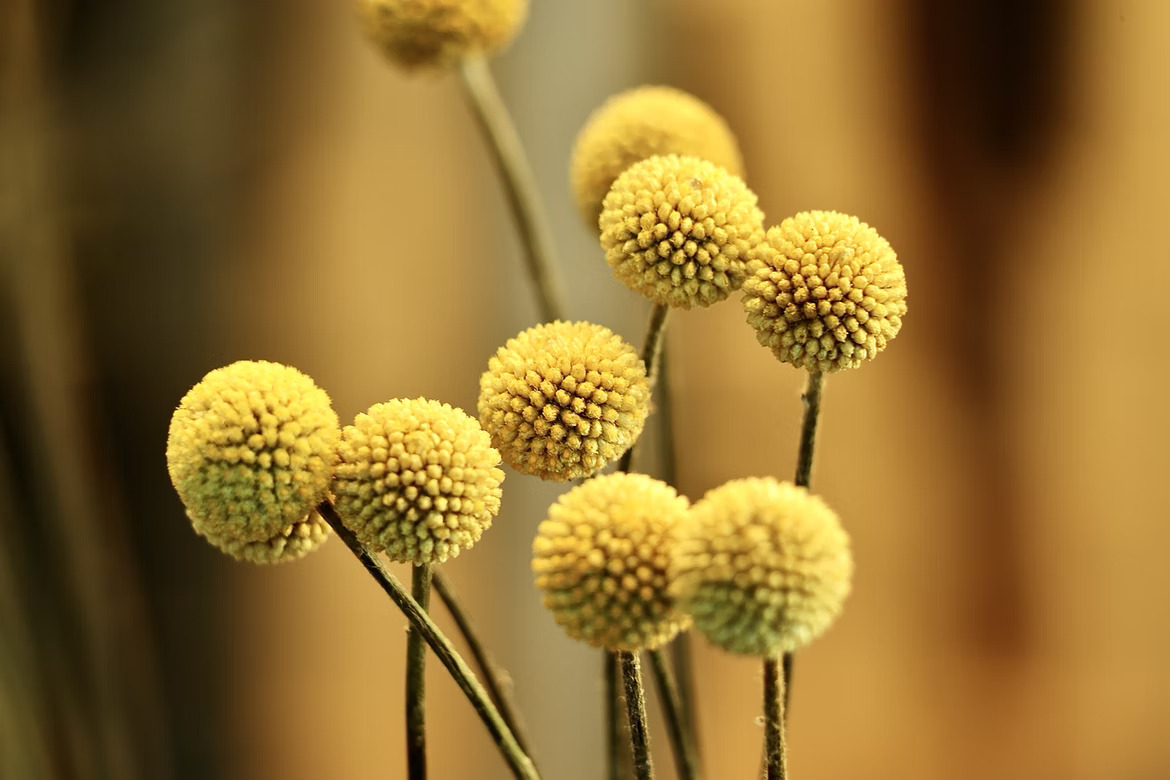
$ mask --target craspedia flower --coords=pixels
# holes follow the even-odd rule
[[[614,95],[591,115],[577,137],[572,154],[570,174],[572,189],[581,216],[591,228],[596,226],[604,198],[619,175],[632,165],[652,156],[674,154],[693,156],[711,161],[736,175],[742,175],[742,161],[737,142],[727,123],[711,106],[686,92],[666,86],[643,86]]]
[[[688,622],[669,593],[670,527],[685,520],[689,502],[667,484],[642,474],[614,473],[592,479],[567,492],[550,509],[548,519],[540,525],[533,547],[536,582],[546,606],[570,637],[613,651],[633,651],[656,648],[673,638]]]
[[[479,419],[507,463],[522,473],[560,482],[591,476],[618,458],[633,444],[642,430],[649,411],[650,390],[645,366],[634,348],[610,330],[594,323],[557,321],[527,329],[498,350],[480,380]]]
[[[204,535],[232,544],[268,541],[305,519],[313,507],[326,497],[336,460],[341,427],[327,395],[309,377],[292,367],[264,361],[241,361],[210,372],[183,397],[171,420],[167,445],[168,470],[173,484],[192,518],[196,518]]]
[[[413,400],[394,400],[373,406],[343,430],[339,464],[333,489],[335,507],[344,524],[365,544],[376,551],[385,550],[391,560],[416,564],[441,563],[474,546],[499,511],[504,473],[499,467],[500,456],[474,418],[447,404],[422,398]]]
[[[827,372],[856,367],[879,352],[898,334],[907,309],[905,273],[890,245],[874,229],[852,216],[832,211],[808,211],[789,218],[767,231],[766,240],[751,253],[748,278],[744,283],[744,305],[749,323],[755,328],[758,341],[785,362],[814,371]]]
[[[649,158],[632,166],[619,176],[604,200],[600,221],[601,241],[608,263],[619,280],[655,303],[684,309],[718,303],[741,286],[746,274],[747,254],[764,239],[763,218],[754,193],[736,176],[713,163],[698,158],[672,155]]]
[[[332,530],[314,510],[302,521],[287,526],[270,539],[252,542],[244,542],[229,538],[221,538],[207,532],[197,517],[188,514],[194,529],[210,543],[225,553],[241,561],[258,564],[276,564],[300,559],[323,544],[330,536]]]
[[[358,10],[367,35],[389,59],[407,68],[452,66],[468,55],[490,54],[506,46],[518,32],[527,17],[528,0],[358,0]]]
[[[822,500],[799,487],[770,478],[736,479],[710,491],[693,506],[687,522],[675,526],[671,591],[697,627],[713,643],[731,652],[763,656],[795,651],[823,633],[839,613],[850,588],[853,567],[848,538],[835,514]]]

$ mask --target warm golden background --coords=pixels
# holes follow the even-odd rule
[[[907,269],[911,308],[902,334],[875,363],[828,381],[816,484],[851,530],[859,572],[841,623],[798,658],[790,736],[792,774],[812,778],[1151,780],[1170,777],[1170,522],[1166,340],[1170,284],[1170,4],[1157,0],[792,0],[536,0],[523,36],[493,65],[528,148],[557,231],[575,317],[597,319],[639,344],[647,306],[612,280],[593,235],[578,223],[567,188],[568,151],[585,116],[609,94],[640,83],[672,83],[713,103],[740,134],[751,183],[772,223],[803,208],[833,208],[859,214],[889,238]],[[0,777],[12,778],[382,779],[402,776],[403,621],[339,542],[297,564],[263,571],[230,561],[194,537],[165,476],[164,439],[173,405],[208,370],[239,358],[268,358],[300,366],[330,392],[343,419],[390,396],[434,396],[471,409],[489,353],[536,318],[500,188],[453,77],[410,78],[387,67],[359,37],[349,2],[0,0],[0,400]],[[570,643],[541,609],[527,568],[530,537],[556,490],[510,473],[502,516],[477,549],[449,565],[500,660],[511,671],[548,779],[599,778],[602,757],[597,653]],[[803,377],[757,346],[736,303],[674,316],[669,347],[680,489],[693,499],[731,476],[792,473]],[[758,664],[714,652],[698,641],[702,731],[709,779],[753,777],[761,741]],[[430,713],[433,777],[504,778],[508,774],[456,687],[432,664]],[[660,776],[672,776],[663,734],[654,734]]]

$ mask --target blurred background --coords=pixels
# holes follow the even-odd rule
[[[890,240],[907,270],[911,308],[901,335],[876,362],[828,380],[814,487],[840,512],[853,538],[858,575],[843,619],[797,659],[789,760],[796,777],[1150,779],[1170,777],[1170,523],[1166,333],[1170,254],[1162,234],[1170,205],[1170,4],[1154,0],[550,1],[534,2],[525,31],[492,65],[529,151],[557,236],[574,317],[599,321],[640,345],[648,306],[612,279],[594,235],[579,222],[568,189],[569,149],[586,116],[610,94],[645,82],[676,85],[712,103],[738,132],[752,185],[771,224],[810,207],[854,212]],[[392,778],[402,776],[403,619],[339,541],[297,563],[265,570],[233,562],[194,536],[165,474],[168,418],[182,395],[209,370],[237,359],[273,359],[300,367],[330,393],[343,420],[389,397],[428,395],[474,410],[478,378],[495,348],[537,319],[503,194],[454,76],[407,76],[386,65],[361,37],[349,2],[0,0],[0,776],[6,778]],[[598,778],[603,758],[598,653],[568,641],[541,607],[528,570],[531,537],[558,489],[509,472],[502,514],[476,550],[447,565],[501,664],[510,670],[547,778]],[[803,376],[758,347],[736,302],[673,316],[668,344],[679,489],[693,500],[730,477],[793,473]],[[753,777],[761,746],[759,666],[694,642],[707,777]],[[509,777],[470,707],[436,663],[428,669],[433,777]],[[652,712],[659,775],[673,776],[660,719]]]

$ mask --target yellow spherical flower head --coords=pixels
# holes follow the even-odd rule
[[[820,635],[838,615],[850,588],[853,565],[847,536],[834,512],[819,498],[798,487],[768,477],[734,480],[707,493],[692,509],[688,521],[675,527],[671,593],[711,642],[731,652],[763,656],[795,651]]]
[[[671,527],[685,520],[689,502],[666,484],[642,474],[615,473],[592,479],[566,493],[550,509],[548,519],[540,525],[533,547],[536,583],[543,595],[543,603],[572,638],[614,651],[633,651],[656,648],[671,639],[688,624],[686,617],[676,609],[673,597],[668,593],[669,537]]]
[[[388,58],[400,65],[408,68],[452,66],[465,57],[495,52],[510,43],[525,21],[528,10],[528,0],[358,0],[358,10],[367,35]]]
[[[742,160],[736,139],[724,119],[706,103],[683,91],[666,86],[643,86],[613,96],[591,115],[576,140],[571,159],[571,183],[579,211],[590,229],[596,226],[605,196],[618,176],[632,165],[652,156],[673,154],[688,155],[708,160],[739,176],[743,174]]]
[[[877,355],[898,333],[907,309],[905,273],[892,248],[875,230],[855,217],[831,211],[811,211],[798,214],[767,231],[766,241],[756,248],[750,258],[749,275],[744,284],[744,304],[749,323],[756,329],[757,339],[782,361],[814,371],[829,372],[855,367]]]
[[[501,458],[476,420],[461,410],[431,399],[395,400],[375,405],[344,429],[340,452],[341,458],[333,489],[336,509],[346,526],[365,544],[376,551],[385,550],[391,560],[416,564],[441,563],[474,546],[499,511],[504,473],[498,466]]]
[[[618,458],[632,445],[642,431],[649,409],[650,392],[645,366],[634,348],[610,330],[594,323],[557,321],[527,329],[498,350],[480,380],[479,419],[507,463],[522,473],[560,482],[591,476]]]
[[[332,530],[314,510],[302,521],[287,526],[272,538],[253,542],[245,542],[229,538],[222,538],[208,532],[198,518],[188,513],[194,529],[210,543],[225,553],[241,561],[258,564],[272,564],[288,562],[299,559],[316,549],[328,539]]]
[[[688,309],[718,303],[740,287],[746,274],[748,253],[764,240],[763,215],[757,205],[757,198],[738,177],[711,162],[692,157],[670,156],[649,158],[630,167],[620,175],[605,198],[600,219],[601,240],[609,265],[621,282],[658,304]]]
[[[197,519],[202,533],[226,544],[260,542],[275,538],[287,528],[302,522],[316,504],[325,498],[337,459],[340,426],[327,394],[296,368],[264,361],[240,361],[209,373],[183,397],[171,420],[167,446],[168,469],[173,483],[190,516]]]

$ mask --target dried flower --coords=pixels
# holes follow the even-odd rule
[[[519,472],[558,482],[590,476],[619,458],[637,439],[647,418],[650,393],[645,367],[634,348],[610,330],[594,323],[557,321],[527,329],[498,350],[480,381],[479,418],[506,462]]]
[[[469,55],[490,54],[506,46],[518,32],[527,17],[528,0],[358,0],[358,10],[367,35],[388,58],[406,68],[433,67],[450,67]]]
[[[830,372],[859,366],[864,360],[871,359],[899,333],[907,307],[905,274],[892,248],[876,231],[855,217],[831,211],[812,211],[799,213],[767,231],[766,240],[749,255],[749,275],[744,284],[744,304],[749,323],[756,329],[758,342],[771,349],[780,360],[815,371]]]
[[[474,418],[447,404],[421,398],[414,400],[394,400],[373,406],[343,430],[339,464],[333,489],[336,509],[346,526],[365,544],[376,551],[385,550],[392,560],[417,564],[440,563],[474,546],[499,511],[504,473],[499,467],[500,456]]]
[[[614,473],[592,479],[567,492],[550,509],[548,519],[540,525],[533,547],[536,584],[543,594],[543,603],[572,638],[614,651],[652,649],[672,639],[688,623],[668,593],[669,533],[672,526],[685,520],[689,502],[664,483],[641,474]]]
[[[287,526],[270,539],[254,542],[245,542],[228,538],[222,538],[208,532],[198,518],[188,513],[194,529],[209,542],[223,552],[241,561],[258,564],[276,564],[300,559],[323,544],[330,536],[332,530],[314,510],[304,520]]]
[[[848,538],[834,512],[821,499],[796,486],[769,478],[751,478],[731,481],[707,493],[692,509],[688,521],[675,527],[671,593],[712,643],[732,652],[762,656],[794,651],[819,636],[837,616],[849,591],[853,567]]]
[[[624,284],[656,303],[682,308],[710,305],[724,299],[744,282],[748,252],[764,240],[763,215],[757,205],[757,198],[738,177],[710,162],[692,157],[667,156],[645,159],[622,172],[605,198],[600,220],[601,240],[610,267]]]
[[[578,208],[585,222],[592,228],[596,226],[604,198],[619,175],[633,164],[652,156],[674,154],[695,156],[716,163],[734,175],[742,175],[742,160],[736,139],[724,119],[709,105],[688,93],[666,86],[643,86],[613,96],[591,115],[576,139],[571,162],[571,182]]]
[[[166,452],[170,478],[190,516],[197,519],[203,533],[228,545],[272,540],[288,527],[303,521],[315,505],[325,498],[336,462],[340,428],[327,394],[295,368],[265,361],[241,361],[210,372],[184,396],[171,419]]]

